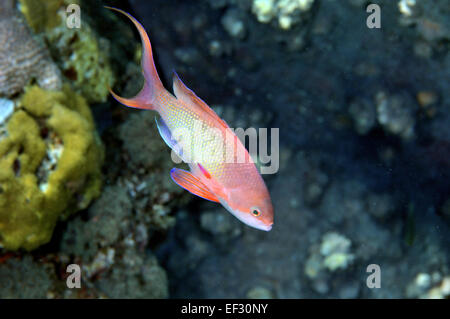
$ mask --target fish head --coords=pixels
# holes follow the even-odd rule
[[[222,199],[219,200],[227,210],[241,221],[249,226],[260,230],[269,231],[271,230],[273,223],[273,208],[272,203],[267,191],[262,193],[264,194],[252,192],[238,191],[240,192],[233,192],[226,201]]]

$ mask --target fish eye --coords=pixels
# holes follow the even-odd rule
[[[254,208],[251,210],[252,215],[256,217],[258,217],[262,214],[261,213],[258,209]]]

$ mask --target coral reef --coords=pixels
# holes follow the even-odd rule
[[[91,26],[89,18],[84,17],[82,27],[78,28],[69,28],[66,24],[66,19],[65,5],[74,1],[55,0],[45,1],[39,0],[32,1],[26,0],[20,0],[20,9],[23,13],[29,25],[44,38],[48,44],[51,55],[66,78],[77,92],[81,94],[89,103],[105,102],[109,93],[108,87],[112,87],[115,81],[115,77],[110,65],[108,52],[110,49],[109,41],[102,37],[98,36]]]
[[[24,87],[35,79],[40,87],[47,89],[56,90],[60,89],[62,84],[60,71],[52,61],[47,49],[43,43],[32,35],[26,25],[21,19],[17,13],[13,5],[14,1],[10,0],[3,0],[0,9],[0,95],[10,97],[22,91]]]
[[[414,112],[414,104],[407,102],[400,95],[389,96],[384,92],[378,92],[376,95],[376,101],[377,119],[380,125],[388,132],[402,137],[403,138],[410,138],[414,136],[414,130],[415,120],[413,112]]]
[[[416,0],[401,0],[397,2],[398,8],[402,15],[410,17],[413,13],[413,8],[416,4]]]
[[[397,3],[400,14],[399,21],[400,25],[410,27],[415,29],[417,33],[414,45],[414,52],[418,57],[425,58],[430,58],[433,53],[442,49],[440,42],[448,40],[450,32],[450,23],[448,17],[448,5],[443,2],[438,2],[432,5],[426,1],[418,0],[401,0]]]
[[[39,33],[46,30],[57,26],[61,21],[61,16],[57,14],[58,11],[64,3],[64,0],[18,0],[19,9],[23,14],[26,19],[28,25],[32,28],[35,33]]]
[[[89,109],[84,99],[65,86],[62,91],[47,91],[35,86],[28,88],[20,101],[19,106],[6,123],[7,127],[6,137],[0,140],[0,190],[0,243],[4,248],[12,250],[20,248],[31,250],[49,241],[56,223],[62,215],[67,216],[71,213],[87,207],[91,200],[99,195],[101,182],[101,167],[103,159],[103,150]]]
[[[11,100],[0,98],[0,126],[5,126],[3,125],[6,121],[12,114],[14,110],[14,102]]]
[[[449,39],[449,30],[450,24],[446,18],[446,14],[448,14],[448,8],[445,3],[441,3],[439,2],[432,6],[426,1],[420,0],[401,0],[397,3],[399,12],[401,13],[399,20],[401,24],[408,26],[415,26],[419,34],[425,41],[434,42],[443,39]]]
[[[124,254],[122,259],[117,266],[113,268],[110,275],[101,277],[97,283],[98,289],[111,298],[168,298],[168,283],[165,271],[159,265],[155,257],[150,255],[144,256],[133,251],[133,249],[128,249]]]
[[[74,29],[67,28],[64,21],[61,24],[49,30],[45,34],[47,40],[48,40],[51,53],[63,73],[73,85],[74,89],[87,99],[88,103],[105,102],[109,93],[108,88],[114,84],[115,78],[110,65],[107,53],[109,49],[109,44],[106,40],[95,35],[90,26],[86,22],[81,29],[72,28]]]
[[[408,140],[414,137],[414,128],[416,124],[416,118],[415,114],[418,110],[417,105],[409,96],[398,94],[390,95],[383,91],[379,91],[375,95],[374,102],[366,98],[360,99],[356,99],[350,103],[348,112],[353,121],[355,129],[358,134],[365,135],[379,125],[386,133],[398,136],[406,140]],[[436,101],[437,97],[427,92],[419,92],[417,96],[417,101],[425,111],[432,112],[430,106]]]
[[[271,232],[263,233],[248,228],[218,205],[197,199],[170,181],[170,151],[158,135],[153,112],[137,111],[121,107],[111,100],[95,105],[94,114],[106,148],[108,163],[103,169],[106,186],[99,198],[83,211],[60,223],[51,244],[29,253],[0,251],[0,297],[25,296],[55,298],[123,298],[168,297],[168,285],[172,298],[448,298],[450,215],[449,183],[450,179],[450,140],[448,31],[450,22],[447,0],[380,0],[382,30],[368,29],[365,24],[367,1],[225,0],[152,0],[115,3],[136,16],[149,33],[161,79],[169,89],[172,69],[176,69],[187,85],[217,111],[231,127],[280,127],[280,170],[276,174],[263,176],[270,190],[275,209],[275,223]],[[100,1],[73,1],[82,4],[82,29],[86,26],[91,34],[83,38],[98,42],[88,50],[104,52],[116,81],[114,89],[123,96],[133,96],[142,85],[137,34],[129,21],[99,8]],[[62,11],[54,15],[58,0],[19,0],[20,8],[32,29],[45,39],[68,82],[75,82],[74,67],[69,67],[70,53],[82,60],[71,45],[72,31],[62,30],[51,42],[49,35],[61,26]],[[42,194],[51,189],[49,182],[66,150],[65,145],[53,133],[39,128],[48,118],[29,115],[38,126],[44,146],[32,146],[45,154],[36,167],[37,188]],[[24,107],[12,95],[0,101],[0,144],[10,138],[9,124]],[[66,289],[64,268],[74,262],[82,268],[82,289]],[[381,289],[371,289],[366,286],[369,264],[379,264],[382,274]],[[82,75],[86,85],[76,87],[78,94],[97,87]],[[21,162],[12,161],[13,173],[21,175],[23,167]],[[15,269],[33,274],[35,278],[21,277]],[[92,102],[101,101],[102,94],[91,94]],[[99,79],[101,88],[108,82]]]
[[[309,11],[314,3],[314,0],[254,0],[252,6],[252,11],[256,16],[259,22],[267,23],[274,19],[278,21],[279,27],[286,30],[291,28],[295,24],[301,21],[302,13]]]
[[[232,8],[227,10],[227,11],[222,18],[221,22],[224,28],[230,36],[241,39],[245,37],[246,33],[246,29],[244,19],[241,11],[235,8]]]
[[[328,281],[329,274],[326,272],[334,272],[340,270],[345,270],[354,260],[355,256],[349,251],[351,244],[350,240],[339,234],[334,232],[330,232],[323,235],[321,245],[313,245],[310,249],[310,257],[306,260],[304,268],[305,275],[311,280],[313,288],[320,294],[326,294],[329,290]]]
[[[45,265],[42,263],[35,262],[31,256],[25,256],[22,260],[15,258],[11,258],[5,262],[0,264],[0,279],[1,277],[0,299],[11,298],[21,298],[25,299],[36,298],[48,298],[51,294],[53,277]]]
[[[353,261],[354,257],[349,251],[350,246],[351,244],[350,240],[341,235],[337,233],[332,232],[324,235],[320,247],[320,253],[324,258],[323,264],[327,269],[331,271],[335,271],[339,269],[344,269],[348,267]]]
[[[446,277],[442,279],[442,280],[439,284],[428,291],[425,295],[421,296],[422,298],[435,299],[448,299],[450,296],[450,277]]]
[[[165,272],[159,265],[154,255],[147,249],[151,243],[163,236],[176,223],[172,213],[173,207],[185,204],[190,196],[170,179],[169,173],[174,164],[170,159],[170,151],[160,137],[157,130],[152,112],[140,111],[130,115],[111,135],[118,140],[113,145],[120,148],[120,153],[110,146],[111,153],[106,156],[111,159],[105,176],[109,182],[100,196],[88,209],[84,216],[78,215],[69,221],[60,246],[60,254],[68,256],[81,265],[87,281],[98,295],[113,298],[164,298],[168,296],[168,284]]]
[[[164,298],[168,296],[168,288],[167,279],[164,271],[158,264],[154,256],[143,251],[154,232],[167,227],[158,215],[158,211],[147,210],[143,212],[139,211],[137,216],[133,214],[133,204],[127,188],[119,185],[106,187],[100,198],[88,209],[87,223],[83,217],[77,217],[69,223],[61,244],[61,251],[63,255],[74,256],[76,261],[82,263],[83,274],[88,282],[92,282],[97,292],[106,297],[115,298]],[[166,222],[171,222],[171,217],[165,216]]]
[[[172,208],[184,204],[189,196],[185,191],[171,181],[168,173],[173,164],[170,160],[170,151],[160,138],[154,123],[154,113],[142,111],[131,116],[115,130],[108,129],[107,149],[109,164],[105,169],[107,184],[98,199],[81,214],[72,215],[64,226],[60,242],[53,243],[59,248],[55,254],[45,255],[45,264],[57,278],[51,284],[57,288],[50,290],[49,297],[57,298],[166,298],[168,294],[168,281],[164,270],[159,264],[155,256],[148,248],[153,247],[153,243],[163,239],[168,229],[174,225],[175,219],[172,213]],[[82,289],[66,289],[64,279],[56,269],[64,269],[73,262],[81,266],[82,274]],[[11,290],[4,291],[0,285],[0,292],[5,296],[11,295]],[[161,157],[154,157],[154,154],[161,154]],[[23,259],[16,263],[26,263]],[[152,129],[147,128],[152,124]]]
[[[353,120],[355,129],[358,134],[365,135],[378,125],[382,127],[387,133],[398,136],[406,140],[410,139],[414,137],[415,117],[415,113],[417,110],[417,105],[411,98],[399,94],[389,95],[384,91],[379,91],[375,96],[375,102],[366,98],[362,99],[356,99],[350,103],[349,110],[349,114]],[[433,103],[430,96],[424,96],[425,92],[421,92],[417,99],[421,105],[429,105]]]
[[[450,295],[450,277],[443,277],[439,272],[435,272],[431,274],[425,273],[421,273],[417,274],[412,283],[408,286],[406,290],[406,294],[408,298],[435,299],[447,299]]]

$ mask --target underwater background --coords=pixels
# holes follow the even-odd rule
[[[378,1],[348,0],[132,0],[126,1],[0,0],[0,298],[450,298],[450,71],[450,7],[447,0],[392,0]],[[268,233],[244,225],[219,205],[197,198],[176,185],[170,178],[170,151],[157,132],[154,112],[124,108],[109,95],[109,86],[126,98],[137,93],[142,85],[140,39],[133,25],[123,16],[102,7],[106,4],[123,9],[140,21],[150,36],[157,68],[165,87],[171,91],[172,73],[175,69],[186,84],[232,127],[279,128],[279,172],[264,176],[275,208],[274,226]],[[67,288],[67,265],[78,264],[82,270],[82,289]],[[77,3],[81,11],[81,27],[68,28],[66,7]],[[369,28],[367,6],[372,2],[380,8],[380,28]],[[381,288],[368,287],[368,265],[380,266]]]

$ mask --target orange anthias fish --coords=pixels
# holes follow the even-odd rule
[[[190,172],[177,168],[173,168],[170,173],[175,183],[197,196],[220,203],[231,213],[244,223],[255,228],[267,231],[271,230],[273,222],[273,209],[269,193],[263,180],[250,156],[244,146],[227,124],[204,102],[198,97],[174,74],[173,83],[174,96],[165,89],[157,73],[152,56],[151,45],[149,38],[141,24],[129,14],[119,9],[106,7],[126,15],[138,29],[142,43],[142,70],[145,81],[144,85],[140,92],[133,98],[123,98],[110,91],[117,101],[129,107],[152,110],[159,112],[160,118],[156,120],[160,134],[169,147],[184,161],[190,166]]]

